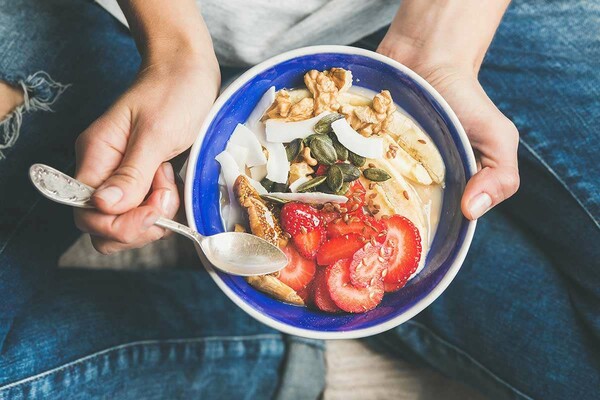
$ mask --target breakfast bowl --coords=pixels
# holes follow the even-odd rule
[[[376,308],[360,313],[327,313],[314,308],[299,306],[280,301],[254,288],[242,277],[225,274],[215,269],[203,258],[203,264],[214,281],[233,302],[260,322],[288,334],[317,339],[340,339],[366,337],[394,328],[413,317],[428,306],[447,288],[458,272],[465,258],[473,236],[476,223],[468,220],[461,214],[460,201],[467,181],[476,171],[475,159],[465,132],[453,111],[437,91],[422,78],[405,66],[380,54],[358,48],[343,46],[315,46],[294,50],[269,59],[248,70],[225,89],[210,111],[196,141],[191,150],[185,177],[185,203],[187,219],[191,227],[208,236],[225,231],[222,213],[221,166],[216,159],[225,148],[238,125],[246,122],[268,91],[301,87],[306,71],[325,71],[335,68],[351,71],[354,86],[371,92],[388,91],[399,109],[428,135],[436,146],[445,167],[445,178],[442,184],[444,196],[440,198],[438,227],[427,240],[428,251],[417,274],[398,290],[386,294]]]

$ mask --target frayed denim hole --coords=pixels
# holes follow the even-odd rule
[[[20,86],[23,90],[24,98],[23,104],[19,106],[8,114],[4,119],[0,121],[0,160],[5,158],[4,151],[14,146],[19,137],[24,113],[32,111],[52,111],[51,107],[58,99],[67,88],[71,86],[70,84],[66,85],[55,81],[44,71],[39,71],[23,79],[16,80],[16,86]]]

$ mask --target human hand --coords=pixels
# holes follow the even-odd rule
[[[464,128],[476,155],[478,167],[478,171],[467,183],[461,202],[462,213],[469,219],[477,219],[490,209],[514,194],[519,186],[517,151],[519,136],[517,128],[507,117],[502,114],[489,98],[478,81],[474,70],[464,65],[422,62],[417,58],[408,57],[401,49],[384,40],[377,51],[407,65],[429,82],[444,98],[454,111]]]
[[[164,236],[166,230],[152,225],[160,217],[173,218],[179,207],[179,197],[172,166],[167,161],[189,148],[194,141],[219,89],[220,77],[217,64],[180,60],[163,64],[152,64],[142,69],[131,88],[116,101],[110,109],[87,128],[79,137],[76,144],[77,166],[76,178],[89,185],[98,188],[91,200],[98,210],[75,210],[75,223],[82,231],[90,233],[94,247],[104,255],[126,249],[141,247]]]

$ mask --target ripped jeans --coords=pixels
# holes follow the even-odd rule
[[[140,61],[131,36],[120,24],[89,0],[0,0],[0,79],[27,89],[27,103],[2,123],[0,181],[0,399],[43,398],[250,398],[316,398],[324,385],[323,343],[284,336],[260,324],[234,306],[196,265],[176,271],[134,272],[56,270],[56,259],[77,236],[70,209],[41,199],[26,179],[29,165],[40,161],[71,173],[74,165],[73,145],[76,136],[106,109],[134,78]],[[467,261],[449,289],[425,311],[396,329],[369,339],[378,349],[431,367],[475,387],[492,398],[595,399],[600,383],[600,166],[596,160],[600,147],[600,36],[600,6],[591,1],[514,1],[509,9],[486,58],[479,78],[494,102],[515,122],[521,133],[520,161],[522,184],[519,194],[481,218]],[[376,46],[381,33],[356,44],[370,48]]]

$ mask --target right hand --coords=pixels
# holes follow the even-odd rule
[[[107,112],[90,125],[79,137],[76,144],[77,164],[76,178],[97,189],[92,198],[97,210],[76,209],[75,222],[78,228],[91,235],[94,247],[104,255],[122,250],[141,247],[164,236],[167,231],[153,224],[160,216],[173,219],[179,207],[179,197],[172,167],[168,161],[192,145],[218,92],[220,81],[219,69],[217,63],[196,63],[186,59],[179,60],[173,59],[166,63],[149,65],[142,70],[129,90],[119,98]]]

